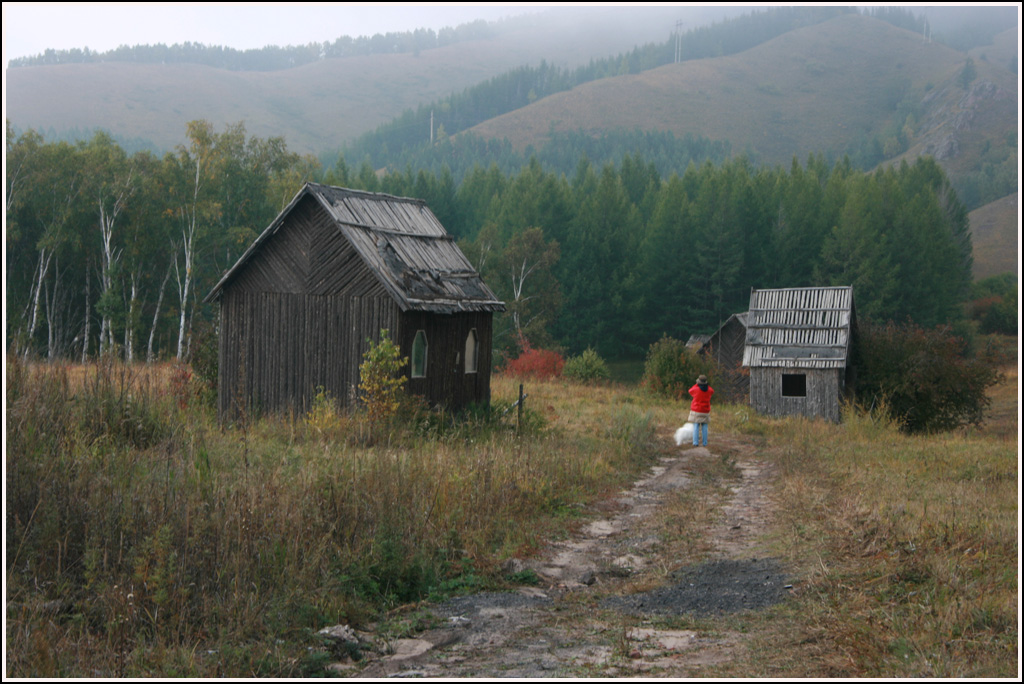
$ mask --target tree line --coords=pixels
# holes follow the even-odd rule
[[[699,165],[707,160],[719,164],[731,156],[733,146],[727,141],[715,140],[688,133],[680,137],[669,131],[661,131],[617,128],[590,133],[581,130],[569,131],[552,131],[541,146],[528,145],[520,152],[506,139],[484,138],[469,130],[455,137],[441,136],[434,143],[407,150],[404,155],[389,157],[390,161],[382,167],[375,164],[366,154],[360,159],[373,168],[383,168],[398,171],[411,168],[439,175],[446,169],[458,184],[477,167],[496,165],[504,175],[516,175],[535,158],[545,169],[558,174],[572,175],[579,160],[585,157],[598,167],[610,163],[617,166],[628,156],[640,157],[654,165],[661,176],[667,178],[673,173],[683,173],[691,163]],[[325,167],[345,162],[351,156],[346,152],[333,155],[323,155],[319,158]],[[757,164],[757,158],[750,155],[751,162]]]
[[[676,57],[677,38],[680,46],[679,59],[685,61],[739,53],[799,27],[817,24],[845,13],[857,12],[855,8],[831,7],[781,7],[756,11],[669,37],[666,41],[638,46],[629,52],[599,60],[591,59],[588,64],[571,69],[558,67],[543,60],[536,66],[522,66],[437,101],[408,110],[395,119],[362,136],[342,151],[350,158],[361,159],[368,154],[375,167],[386,166],[428,143],[432,126],[444,134],[453,135],[499,115],[524,107],[536,100],[595,80],[640,72],[672,63]],[[887,16],[900,17],[908,13],[894,8]]]
[[[217,133],[209,122],[193,121],[187,127],[188,144],[160,158],[146,151],[129,155],[106,134],[99,131],[88,143],[47,142],[31,129],[16,137],[7,123],[6,238],[7,349],[48,358],[84,358],[115,352],[127,359],[187,356],[194,321],[208,315],[198,303],[219,273],[231,264],[317,167],[316,161],[288,152],[282,139],[248,137],[241,123]]]
[[[418,53],[423,50],[442,47],[460,42],[491,37],[495,30],[483,19],[453,27],[445,27],[439,30],[423,29],[355,37],[341,36],[333,41],[311,42],[303,45],[282,47],[273,45],[243,50],[188,41],[171,45],[122,45],[112,50],[100,52],[85,47],[62,50],[47,49],[40,55],[11,59],[9,66],[18,67],[78,63],[93,63],[109,61],[154,64],[195,64],[235,71],[268,71],[288,69],[326,59],[389,53]]]
[[[187,356],[194,322],[215,319],[215,311],[200,300],[307,180],[424,199],[510,310],[497,323],[498,344],[512,348],[521,334],[537,347],[556,346],[575,354],[591,347],[607,358],[641,358],[653,340],[711,332],[732,313],[745,310],[751,288],[853,284],[859,313],[876,319],[912,319],[924,327],[958,319],[968,294],[972,259],[966,212],[939,166],[928,158],[867,173],[814,156],[785,168],[756,167],[743,157],[692,164],[665,178],[651,161],[628,153],[619,164],[596,165],[583,155],[571,175],[549,171],[534,157],[516,174],[477,165],[458,183],[447,168],[377,174],[367,162],[352,170],[342,158],[331,169],[288,151],[281,139],[248,137],[241,123],[217,133],[207,121],[189,123],[187,144],[159,159],[144,151],[129,156],[101,132],[86,144],[48,143],[31,131],[7,140],[7,348],[50,358],[86,358],[110,351],[129,359]]]

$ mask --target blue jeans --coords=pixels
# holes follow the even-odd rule
[[[707,446],[708,440],[708,423],[694,423],[693,428],[693,446],[698,446],[700,433],[703,432],[702,441],[703,442],[702,446]]]

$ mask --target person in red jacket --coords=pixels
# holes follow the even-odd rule
[[[711,408],[710,401],[714,391],[709,385],[706,376],[702,374],[698,377],[696,384],[688,392],[693,397],[688,422],[693,423],[693,446],[698,446],[699,433],[703,432],[702,446],[707,446],[709,413]]]

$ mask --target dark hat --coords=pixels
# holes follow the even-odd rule
[[[707,378],[705,375],[701,374],[697,379],[697,383],[700,384],[707,384]]]

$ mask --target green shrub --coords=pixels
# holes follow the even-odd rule
[[[583,382],[606,380],[610,377],[608,366],[595,350],[588,347],[583,353],[577,356],[570,357],[566,362],[562,372],[563,376]]]
[[[677,399],[684,399],[688,397],[688,391],[694,384],[698,376],[702,374],[707,376],[712,387],[719,374],[717,366],[713,359],[701,356],[688,349],[684,342],[667,336],[651,345],[645,362],[644,373],[641,386],[652,393]]]
[[[884,405],[893,419],[907,432],[931,432],[952,429],[965,424],[981,424],[983,411],[989,402],[985,390],[998,381],[998,374],[994,367],[980,359],[966,356],[964,341],[944,328],[927,330],[910,323],[898,325],[890,322],[882,326],[863,321],[859,327],[860,336],[857,366],[857,399],[864,405]]]
[[[379,343],[370,342],[370,348],[363,354],[364,360],[360,367],[360,380],[359,387],[362,392],[362,400],[367,410],[371,426],[381,426],[390,421],[400,407],[402,390],[407,378],[400,372],[408,363],[408,358],[401,357],[399,347],[390,340],[388,330],[381,329]]]
[[[979,323],[980,331],[984,334],[997,334],[1014,335],[1018,332],[1018,308],[1017,279],[1014,274],[1002,274],[979,281],[971,286],[970,301],[968,305],[968,311],[972,319]]]

